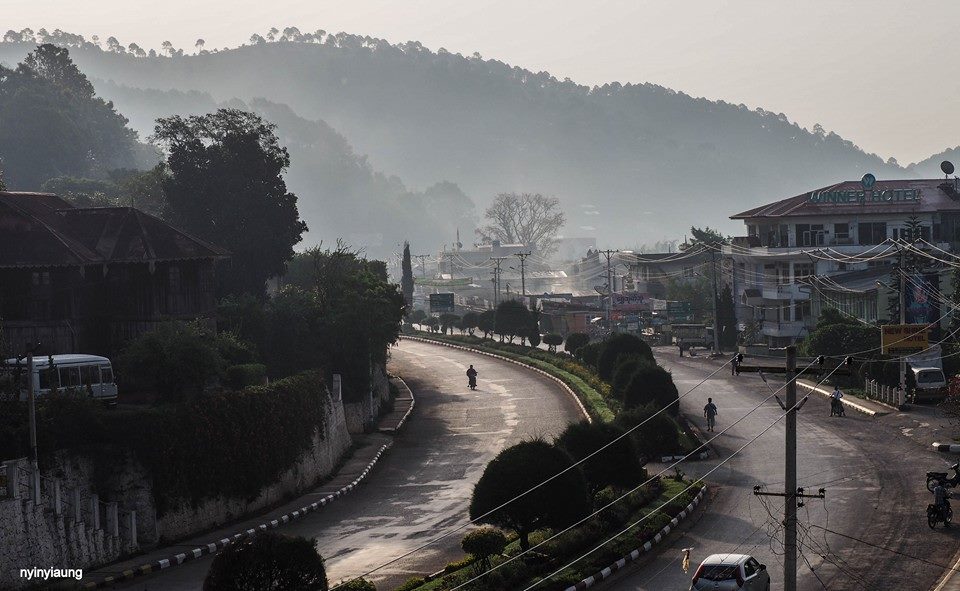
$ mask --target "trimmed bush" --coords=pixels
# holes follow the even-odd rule
[[[529,534],[542,527],[563,527],[583,517],[589,510],[590,505],[587,495],[587,484],[580,469],[570,470],[499,509],[493,510],[571,466],[572,462],[568,454],[540,439],[519,443],[502,451],[488,465],[473,491],[469,512],[471,520],[486,515],[481,521],[514,530],[519,536],[521,549],[529,549]]]
[[[501,555],[507,545],[507,538],[501,530],[493,527],[486,526],[474,530],[465,535],[461,542],[461,548],[467,553],[473,556],[480,568],[482,573],[490,568],[490,557]]]
[[[594,343],[589,343],[581,347],[577,350],[576,357],[586,365],[594,370],[596,370],[599,357],[603,349],[603,342],[596,342]]]
[[[421,586],[427,581],[422,577],[411,577],[393,591],[411,591]]]
[[[621,488],[631,487],[644,480],[646,474],[639,460],[634,441],[628,436],[621,439],[589,458],[581,466],[593,497],[601,489],[611,485]],[[624,434],[624,429],[616,425],[597,421],[592,423],[582,421],[568,426],[555,441],[555,445],[567,452],[575,461],[581,461]]]
[[[635,373],[643,366],[648,366],[653,364],[643,356],[631,355],[621,356],[615,368],[611,381],[611,395],[622,400],[623,395]]]
[[[328,586],[323,558],[315,551],[314,541],[299,537],[290,537],[270,532],[264,532],[228,546],[214,558],[203,584],[203,591],[260,591],[270,589],[281,589],[285,591],[328,591]]]
[[[680,446],[680,433],[678,424],[665,413],[661,413],[631,433],[638,453],[649,461],[661,456],[677,452]],[[614,423],[624,429],[628,430],[642,423],[656,413],[657,409],[651,406],[645,406],[623,411],[617,415]]]
[[[653,353],[649,345],[639,338],[631,334],[617,333],[605,340],[596,364],[598,375],[605,380],[611,380],[614,369],[620,357],[628,355],[636,355],[654,361]]]
[[[248,364],[229,366],[225,372],[224,383],[229,387],[238,390],[246,387],[266,384],[267,376],[267,370],[266,365],[250,363]]]
[[[634,372],[622,394],[623,409],[628,409],[648,405],[652,405],[657,408],[669,407],[667,412],[672,416],[679,416],[679,393],[673,381],[671,374],[659,365],[651,364],[645,364],[638,367]]]
[[[565,351],[572,354],[576,355],[579,349],[590,342],[590,336],[584,333],[572,333],[567,336],[565,346]]]
[[[565,341],[561,335],[553,333],[548,333],[543,336],[543,341],[549,348],[549,352],[556,352],[557,347]]]

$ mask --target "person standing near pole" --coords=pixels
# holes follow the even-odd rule
[[[714,432],[715,418],[718,414],[718,410],[716,405],[712,402],[712,398],[708,398],[708,402],[704,408],[704,415],[707,420],[707,431]]]

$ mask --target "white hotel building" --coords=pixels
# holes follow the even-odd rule
[[[898,248],[887,241],[901,237],[908,220],[914,217],[921,223],[923,239],[947,251],[956,252],[960,243],[960,193],[955,180],[929,180],[879,181],[867,189],[860,181],[848,181],[778,201],[730,217],[745,222],[747,233],[724,248],[726,280],[731,282],[737,307],[738,321],[753,342],[764,342],[772,347],[786,346],[807,335],[814,326],[821,309],[828,306],[871,323],[886,320],[886,289],[881,287],[889,278]],[[947,282],[940,280],[940,289],[945,290]],[[853,263],[850,256],[861,260]]]

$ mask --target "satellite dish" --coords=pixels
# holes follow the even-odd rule
[[[955,169],[953,164],[949,161],[945,160],[946,161],[941,162],[940,166],[941,170],[944,174],[949,175],[953,173]]]

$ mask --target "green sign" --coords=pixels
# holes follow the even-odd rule
[[[810,192],[808,200],[811,203],[834,203],[843,204],[856,203],[860,204],[875,203],[920,202],[921,193],[920,189],[891,189],[875,190],[867,189],[865,190],[831,190]]]

